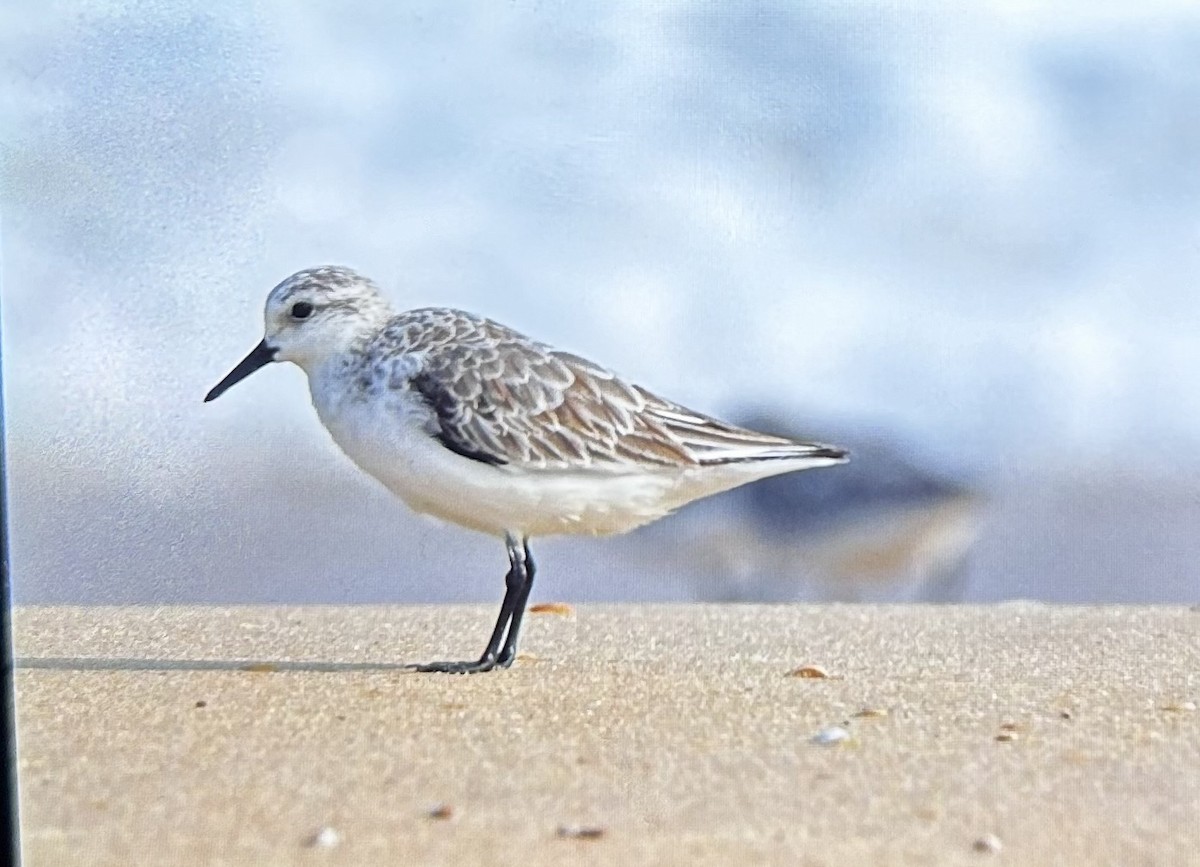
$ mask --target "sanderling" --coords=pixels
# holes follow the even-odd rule
[[[361,468],[402,499],[412,509],[505,539],[510,564],[499,618],[480,659],[413,665],[415,670],[466,673],[510,666],[516,654],[518,634],[535,573],[528,539],[539,534],[617,534],[648,523],[693,500],[772,475],[844,462],[847,453],[836,447],[763,434],[728,424],[661,398],[576,355],[551,348],[491,320],[453,309],[425,308],[396,314],[372,281],[343,266],[300,270],[274,288],[266,299],[264,339],[204,398],[209,402],[268,362],[289,360],[305,370],[316,412],[338,446]]]
[[[641,562],[649,551],[662,551],[668,531],[673,541],[670,554],[660,556],[665,572],[686,577],[697,599],[712,601],[786,602],[802,600],[959,602],[969,588],[971,552],[981,534],[987,499],[968,482],[918,458],[874,427],[869,437],[859,430],[845,428],[834,437],[854,450],[854,462],[838,472],[777,476],[698,505],[683,525],[644,534],[616,554]],[[739,425],[803,437],[803,431],[790,430],[786,421],[763,413],[736,418]]]

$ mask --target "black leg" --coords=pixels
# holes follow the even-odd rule
[[[439,661],[426,664],[415,664],[407,667],[417,672],[474,673],[489,671],[497,667],[508,667],[515,656],[517,635],[532,583],[533,565],[526,541],[519,541],[510,535],[505,538],[511,567],[506,575],[506,591],[497,620],[486,648],[478,660],[452,661]]]
[[[498,664],[509,668],[516,656],[520,628],[532,587],[536,569],[528,544],[528,539],[523,539],[521,545],[523,556],[524,571],[526,576],[524,584],[512,610],[511,621],[503,648],[499,654]]]

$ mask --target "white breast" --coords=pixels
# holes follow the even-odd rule
[[[313,405],[335,442],[352,461],[403,500],[411,509],[494,535],[514,532],[531,536],[564,533],[606,534],[626,531],[665,514],[673,506],[669,492],[677,486],[677,474],[588,471],[558,472],[492,465],[455,454],[429,433],[434,418],[421,397],[407,390],[385,389],[372,394],[341,377],[316,375],[309,378]]]
[[[317,413],[335,441],[351,460],[417,511],[493,535],[608,534],[624,532],[652,521],[692,500],[769,475],[798,468],[787,461],[717,467],[664,468],[629,466],[609,469],[547,470],[505,465],[497,466],[461,456],[447,448],[429,432],[436,429],[433,413],[419,395],[407,389],[384,388],[372,392],[344,376],[310,376],[310,390]]]

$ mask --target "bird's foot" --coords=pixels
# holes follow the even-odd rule
[[[411,664],[405,667],[415,672],[428,673],[438,673],[469,674],[487,672],[497,668],[507,668],[511,665],[512,659],[498,659],[494,656],[486,655],[477,660],[449,661],[439,661],[423,664]]]

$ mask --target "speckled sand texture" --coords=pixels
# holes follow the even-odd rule
[[[529,616],[522,660],[510,671],[470,677],[408,674],[387,665],[477,653],[490,628],[495,607],[21,608],[15,612],[22,821],[27,864],[321,864],[412,865],[711,864],[850,865],[855,864],[1200,865],[1200,610],[1185,608],[1060,608],[1015,604],[991,607],[907,607],[593,606]],[[828,677],[787,676],[807,665]]]

